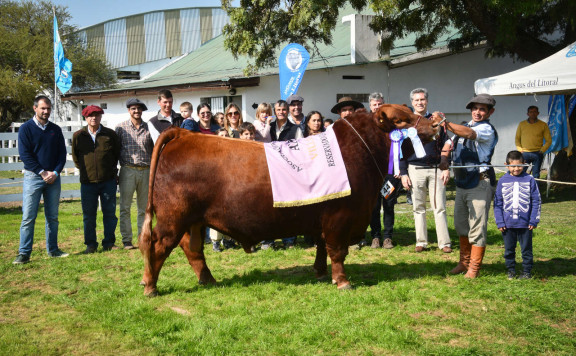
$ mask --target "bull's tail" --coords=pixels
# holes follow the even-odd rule
[[[153,200],[154,186],[156,174],[159,158],[164,148],[170,141],[179,137],[183,134],[189,133],[189,131],[175,128],[168,129],[160,135],[154,147],[151,159],[150,173],[149,178],[149,183],[148,200],[145,214],[145,218],[139,238],[139,245],[145,259],[148,263],[152,245],[152,226],[153,218],[155,213]]]

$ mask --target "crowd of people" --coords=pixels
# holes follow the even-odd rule
[[[438,249],[444,253],[452,252],[446,212],[446,185],[450,178],[449,166],[453,165],[456,188],[454,223],[459,240],[460,254],[459,264],[449,273],[466,273],[467,278],[476,278],[481,267],[486,246],[489,209],[495,195],[494,212],[498,229],[502,232],[506,247],[505,258],[509,278],[515,278],[515,249],[517,241],[521,244],[523,263],[522,278],[530,278],[532,266],[532,230],[538,226],[540,210],[540,195],[534,179],[526,173],[525,162],[534,162],[533,176],[538,178],[542,154],[550,144],[550,135],[545,124],[538,119],[538,107],[528,107],[528,119],[519,125],[516,140],[518,151],[509,152],[506,161],[509,172],[497,182],[491,161],[498,139],[497,131],[489,120],[495,109],[496,100],[488,94],[479,94],[465,105],[472,115],[470,121],[460,124],[444,121],[435,140],[424,144],[425,157],[413,155],[401,159],[398,173],[386,175],[383,190],[378,195],[370,223],[372,248],[393,248],[394,207],[402,187],[411,192],[415,231],[415,252],[419,253],[430,250],[426,217],[427,195],[434,217]],[[73,134],[72,157],[80,173],[82,211],[83,215],[85,254],[96,253],[99,245],[96,234],[97,207],[100,200],[104,230],[102,249],[106,251],[117,249],[115,233],[118,222],[116,215],[116,190],[120,190],[120,232],[123,249],[134,249],[130,206],[136,193],[138,236],[141,232],[147,202],[151,156],[154,144],[162,132],[174,126],[205,134],[262,142],[285,141],[320,134],[334,122],[313,109],[306,116],[303,111],[304,99],[296,94],[272,104],[262,103],[257,107],[254,123],[244,122],[239,105],[230,102],[222,113],[213,113],[209,103],[200,103],[196,109],[197,120],[193,118],[193,105],[188,102],[181,103],[179,114],[173,110],[173,95],[168,89],[158,92],[159,112],[146,123],[141,116],[149,108],[136,97],[126,101],[129,119],[122,122],[113,130],[101,124],[103,109],[92,104],[81,111],[88,125]],[[49,120],[52,105],[49,98],[41,95],[34,100],[34,117],[21,126],[18,139],[20,157],[24,163],[23,214],[20,232],[20,247],[14,265],[30,262],[35,222],[41,197],[43,197],[46,220],[46,247],[50,257],[65,257],[69,255],[58,248],[58,211],[60,195],[60,175],[66,160],[66,149],[61,129]],[[430,120],[433,114],[428,110],[428,91],[422,87],[409,92],[413,112],[422,119]],[[344,120],[365,105],[349,97],[341,97],[330,111]],[[233,239],[211,229],[206,235],[214,251],[236,247]],[[385,102],[381,92],[369,95],[369,110],[376,113]],[[292,248],[296,243],[296,236],[281,239],[285,248]],[[261,249],[276,248],[274,239],[262,241]],[[305,246],[313,246],[318,237],[304,236]],[[367,244],[363,238],[357,249]],[[402,145],[411,145],[410,140],[404,140]]]

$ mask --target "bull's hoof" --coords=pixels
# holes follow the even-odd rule
[[[155,288],[154,290],[147,292],[146,291],[144,292],[145,296],[149,297],[150,298],[157,297],[159,294],[157,290]]]
[[[337,281],[335,279],[332,279],[332,284],[335,284],[333,285],[337,284]]]
[[[141,286],[145,286],[146,284],[144,280],[141,280],[139,284]]]
[[[216,285],[217,283],[215,279],[210,279],[212,280],[199,280],[199,285]]]
[[[350,290],[352,289],[352,285],[348,282],[346,283],[345,283],[337,287],[339,291],[340,290]]]

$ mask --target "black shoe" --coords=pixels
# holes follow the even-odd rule
[[[237,248],[237,246],[234,240],[224,239],[223,238],[222,242],[225,249],[233,249]]]
[[[14,259],[13,264],[25,264],[30,262],[30,257],[25,255],[19,254],[15,260]]]
[[[295,244],[290,242],[286,243],[284,245],[285,250],[286,249],[291,249],[295,247]]]
[[[124,246],[124,250],[132,250],[138,248],[136,247],[130,242],[129,243],[125,243]]]
[[[508,280],[512,280],[516,278],[516,272],[514,270],[510,270],[507,272],[507,276]]]
[[[413,203],[412,199],[409,195],[409,197],[407,197],[406,203],[410,205],[414,204]]]
[[[108,246],[103,246],[103,251],[106,251],[117,250],[121,248],[115,245],[110,245]]]
[[[93,254],[93,253],[97,252],[97,246],[87,246],[85,250],[84,249],[83,254]]]
[[[48,254],[50,257],[57,258],[62,258],[70,256],[68,255],[70,254],[66,253],[59,249],[57,249],[57,250],[53,252],[49,252]]]
[[[522,275],[519,276],[518,279],[531,279],[532,277],[530,272],[523,272]]]

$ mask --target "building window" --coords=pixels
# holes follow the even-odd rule
[[[107,109],[107,103],[100,103],[100,107],[105,110]]]
[[[229,103],[234,102],[240,109],[242,112],[242,95],[236,95],[234,96],[229,96],[207,97],[200,97],[200,103],[206,103],[210,104],[212,112],[215,113],[220,112],[224,113],[226,107]]]

